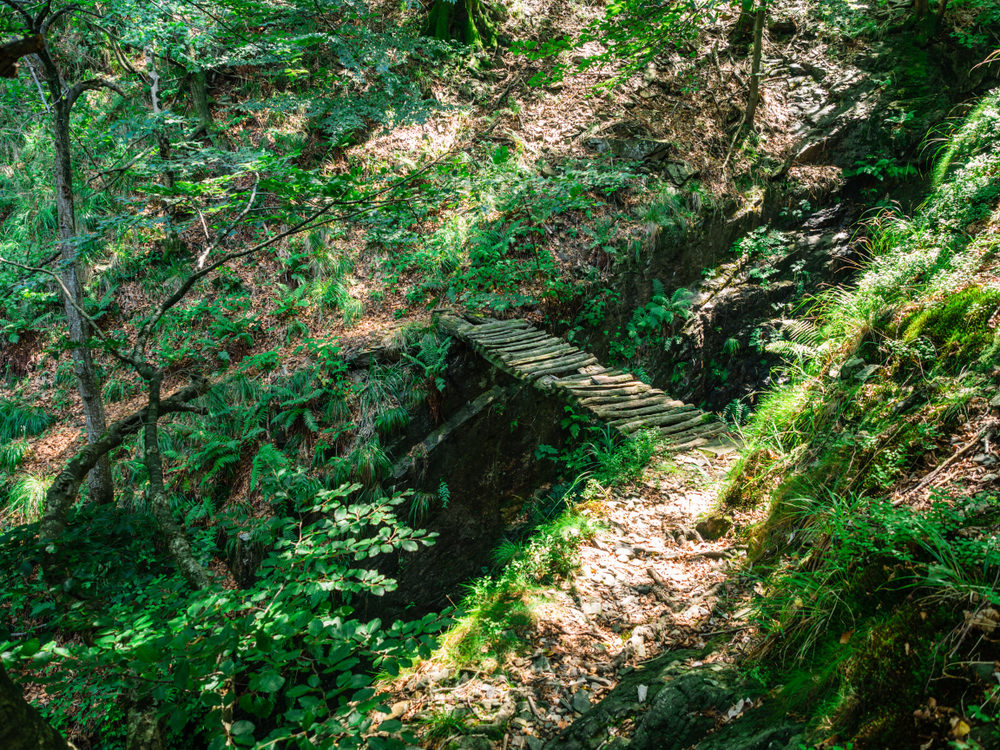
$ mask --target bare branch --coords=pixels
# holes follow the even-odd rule
[[[209,245],[197,258],[196,269],[202,269],[210,253],[239,225],[249,212],[256,199],[258,184],[255,180],[249,200],[244,208],[230,224],[225,230],[217,234],[216,240]],[[204,226],[204,219],[202,216],[202,222]]]

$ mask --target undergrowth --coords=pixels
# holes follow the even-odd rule
[[[588,501],[601,495],[609,488],[625,484],[638,478],[655,453],[658,444],[654,432],[646,431],[616,443],[605,429],[581,429],[573,446],[551,456],[574,478],[566,484],[557,485],[525,512],[537,523],[524,539],[507,538],[494,549],[495,572],[467,584],[467,592],[458,606],[455,622],[441,638],[441,646],[434,658],[459,668],[496,669],[502,667],[507,656],[524,647],[526,634],[536,621],[535,610],[550,599],[550,590],[569,578],[579,565],[578,551],[581,543],[594,536],[600,524],[587,509]],[[567,424],[575,427],[571,414]]]
[[[990,636],[1000,619],[996,582],[1000,579],[1000,494],[994,485],[955,481],[916,507],[915,483],[957,450],[951,444],[991,434],[987,403],[996,396],[997,355],[1000,350],[1000,288],[996,281],[1000,187],[1000,93],[987,96],[955,134],[938,164],[933,192],[912,218],[890,211],[871,221],[870,260],[854,288],[835,290],[818,299],[803,319],[784,325],[785,339],[770,346],[787,359],[787,384],[767,396],[745,430],[748,446],[724,493],[728,504],[740,505],[769,500],[770,515],[757,531],[754,556],[765,592],[756,605],[761,637],[753,663],[787,686],[781,697],[791,710],[807,715],[816,740],[835,738],[870,747],[935,739],[962,747],[989,746],[994,723],[975,719],[962,706],[984,706],[980,714],[995,713],[988,686],[969,665],[1000,657]]]

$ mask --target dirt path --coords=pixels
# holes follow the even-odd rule
[[[728,593],[732,568],[746,555],[734,531],[697,523],[713,509],[720,484],[735,455],[692,451],[667,460],[655,459],[640,481],[588,504],[586,512],[603,526],[594,538],[582,544],[580,569],[559,588],[551,589],[547,603],[540,607],[524,648],[493,674],[454,670],[432,659],[394,686],[393,716],[414,727],[447,713],[457,719],[453,735],[432,737],[420,743],[425,748],[539,748],[614,689],[639,664],[671,649],[702,649],[710,636],[731,635],[736,644],[744,637],[742,625],[716,609],[717,601]],[[736,517],[736,530],[751,520]],[[645,699],[640,686],[635,699],[640,703]]]

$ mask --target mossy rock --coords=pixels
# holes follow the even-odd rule
[[[716,512],[709,516],[698,522],[695,528],[702,537],[707,540],[715,540],[725,536],[734,527],[734,522],[731,516]]]
[[[912,730],[912,712],[922,701],[927,683],[933,672],[935,655],[934,643],[939,634],[936,618],[923,615],[913,607],[898,612],[888,620],[871,628],[862,638],[845,665],[844,674],[853,695],[857,725],[850,729],[876,747],[903,738]]]
[[[1000,290],[983,288],[977,286],[967,288],[923,309],[903,321],[900,330],[902,339],[910,344],[922,336],[938,347],[938,361],[948,361],[948,370],[956,370],[979,358],[983,351],[995,344],[996,334],[989,326],[989,322],[1000,306]]]

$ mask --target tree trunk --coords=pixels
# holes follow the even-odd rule
[[[47,724],[38,711],[25,701],[22,692],[12,681],[0,662],[0,746],[6,750],[69,750],[69,746],[61,736]]]
[[[753,52],[750,83],[747,106],[744,121],[746,126],[753,129],[755,116],[760,98],[760,86],[763,39],[763,31],[765,23],[767,10],[767,0],[762,0],[755,13],[753,33]]]
[[[924,18],[929,13],[929,0],[914,0],[914,12],[918,19]]]
[[[80,486],[90,470],[112,450],[118,447],[130,436],[141,430],[147,420],[147,409],[143,409],[114,423],[96,442],[89,444],[75,455],[60,472],[50,486],[46,494],[44,514],[39,529],[39,537],[46,542],[57,542],[66,526],[66,517],[76,498]],[[206,392],[211,385],[204,378],[198,378],[159,404],[159,416],[183,411],[188,403]]]
[[[754,0],[740,0],[740,14],[732,32],[731,38],[735,41],[745,41],[750,35],[753,29],[755,23],[754,4]]]
[[[192,138],[204,136],[214,145],[213,128],[213,121],[208,101],[207,84],[207,75],[205,70],[199,68],[190,72],[190,90],[193,104],[198,120],[198,126],[193,134]]]
[[[149,478],[148,499],[154,515],[159,523],[166,537],[168,549],[185,578],[192,587],[199,590],[205,590],[211,587],[212,583],[207,571],[194,556],[189,542],[183,530],[173,517],[166,494],[162,468],[162,460],[158,445],[158,421],[161,409],[160,390],[163,374],[157,371],[147,378],[149,397],[148,405],[145,411],[144,428],[144,461]]]
[[[77,256],[75,207],[72,180],[72,160],[70,146],[70,103],[63,89],[62,82],[54,63],[46,51],[41,54],[49,89],[53,100],[52,115],[56,163],[55,167],[57,216],[59,235],[59,245],[63,266],[61,280],[69,294],[63,293],[64,307],[67,316],[69,337],[73,350],[74,367],[84,411],[88,443],[94,443],[106,429],[106,420],[99,382],[95,372],[92,355],[86,343],[90,334],[88,322],[79,312],[84,300]],[[113,486],[108,458],[104,456],[92,470],[88,479],[92,499],[97,502],[113,502]]]
[[[171,191],[175,184],[175,175],[170,167],[171,149],[169,140],[161,122],[157,122],[155,133],[155,138],[160,158],[164,165],[162,173],[164,186]],[[160,80],[156,66],[155,56],[151,48],[146,48],[145,54],[150,85],[150,99],[152,112],[157,121],[161,119],[162,111],[159,96],[159,90]],[[168,205],[166,216],[165,238],[162,242],[162,249],[164,258],[176,253],[183,247],[176,229],[174,213]]]
[[[937,31],[941,28],[945,14],[949,4],[949,0],[938,0],[939,2],[938,8],[935,17],[935,31]]]
[[[493,47],[497,44],[496,11],[482,0],[435,0],[424,30],[425,34],[441,40],[454,39],[475,47]]]

